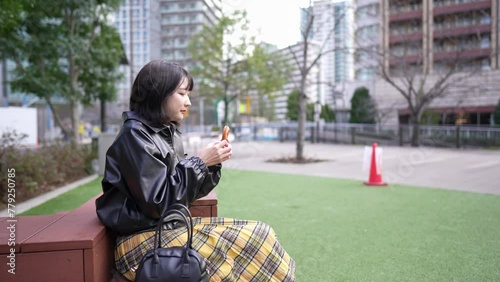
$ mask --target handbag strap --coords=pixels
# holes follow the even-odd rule
[[[175,208],[177,208],[183,210],[184,210],[185,213],[191,218],[192,216],[189,209],[184,205],[179,203],[175,203],[171,205],[170,205],[168,209],[167,208],[167,212]]]
[[[176,204],[172,204],[169,208],[168,207],[167,214],[169,210],[173,210],[173,209],[177,208],[184,211],[186,215],[190,220],[191,225],[191,229],[195,228],[194,227],[193,220],[192,221],[192,216],[189,209],[184,205],[179,203],[174,203]]]
[[[191,215],[188,209],[184,206],[180,204],[173,204],[161,218],[157,226],[154,239],[154,260],[156,261],[158,258],[158,249],[161,248],[161,233],[163,225],[163,220],[169,215],[173,213],[180,215],[185,223],[187,230],[188,239],[185,246],[184,257],[184,261],[187,261],[187,251],[192,248],[193,224]],[[182,212],[174,207],[180,207],[186,210],[188,214],[189,218]]]

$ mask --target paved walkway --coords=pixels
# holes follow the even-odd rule
[[[419,148],[403,147],[382,147],[383,153],[382,177],[385,182],[392,183],[406,184],[416,186],[440,188],[467,191],[500,195],[500,151],[484,150],[460,150],[423,147]],[[282,143],[270,141],[266,142],[233,142],[233,157],[224,166],[228,168],[261,171],[300,174],[368,181],[369,171],[363,168],[365,150],[364,146],[328,144],[312,144],[306,141],[305,148],[305,156],[327,160],[323,162],[306,164],[286,164],[265,162],[268,160],[274,158],[295,156],[295,143]],[[185,147],[187,153],[192,154],[192,149],[189,145]]]

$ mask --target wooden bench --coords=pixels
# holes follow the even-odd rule
[[[24,282],[31,281],[43,282],[47,281],[96,282],[107,282],[111,280],[114,267],[114,260],[112,236],[97,218],[95,210],[95,202],[96,196],[75,210],[51,215],[19,216],[14,218],[0,217],[0,281]],[[191,211],[193,216],[212,217],[217,216],[217,200],[216,195],[214,190],[208,195],[192,204]]]

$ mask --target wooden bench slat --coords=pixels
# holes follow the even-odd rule
[[[204,197],[199,199],[194,202],[193,202],[191,206],[201,206],[199,205],[206,206],[210,206],[217,205],[218,203],[218,201],[216,195],[215,189],[209,193],[209,194]]]
[[[15,252],[17,253],[21,251],[22,243],[39,232],[52,224],[65,215],[56,214],[54,215],[21,216],[13,218],[3,218],[4,220],[0,222],[0,230],[3,230],[0,234],[0,254],[5,254],[10,253],[10,249],[14,247],[9,245],[8,241],[11,233],[7,228],[11,224],[15,224]],[[10,220],[16,220],[16,222],[10,222]]]
[[[96,196],[78,208],[68,213],[56,222],[52,224],[50,228],[45,229],[39,232],[27,240],[22,243],[22,252],[33,252],[51,250],[91,249],[99,242],[106,233],[105,227],[101,224],[96,215],[95,208],[95,200]]]

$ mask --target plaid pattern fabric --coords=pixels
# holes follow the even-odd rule
[[[241,281],[261,282],[266,281],[295,281],[295,262],[286,252],[278,241],[273,229],[268,225],[262,222],[218,217],[206,218],[193,218],[194,223],[193,242],[193,248],[199,252],[202,256],[208,259],[207,266],[211,281],[220,281],[224,282]],[[118,237],[115,252],[115,262],[117,270],[128,279],[134,281],[135,273],[143,256],[154,247],[154,230],[131,235]],[[171,230],[162,230],[162,247],[183,246],[187,240],[187,232],[185,227]]]

